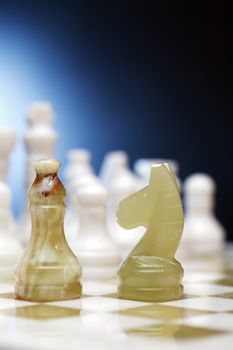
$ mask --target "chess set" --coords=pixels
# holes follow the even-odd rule
[[[73,149],[68,152],[68,163],[65,169],[65,187],[59,179],[60,161],[53,159],[53,152],[58,136],[52,125],[55,116],[50,103],[38,102],[32,105],[28,113],[28,127],[24,138],[27,154],[25,184],[29,199],[18,223],[11,212],[11,191],[7,183],[8,160],[16,139],[15,129],[0,128],[0,349],[110,349],[138,349],[142,347],[153,350],[157,344],[166,349],[196,349],[199,345],[211,350],[221,346],[231,349],[233,342],[233,248],[224,242],[224,229],[214,215],[214,204],[215,184],[212,178],[206,174],[191,174],[182,185],[178,175],[178,164],[173,160],[141,159],[135,163],[134,172],[129,168],[127,154],[122,151],[109,152],[104,160],[98,177],[92,168],[90,151],[82,149]],[[183,193],[185,212],[184,217],[181,193]]]

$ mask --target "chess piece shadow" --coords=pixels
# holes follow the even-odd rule
[[[174,257],[182,235],[184,221],[183,216],[183,210],[180,195],[175,177],[170,165],[166,163],[160,164],[153,164],[150,176],[149,185],[120,202],[117,214],[119,224],[126,229],[130,229],[142,225],[146,228],[146,232],[139,242],[120,266],[118,273],[119,277],[118,293],[119,297],[127,299],[146,301],[163,301],[177,299],[181,298],[183,294],[183,288],[182,284],[183,270],[180,263]]]

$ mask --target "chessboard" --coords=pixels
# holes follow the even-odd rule
[[[67,349],[86,349],[104,350],[139,349],[189,349],[217,349],[223,346],[224,350],[233,348],[233,247],[228,248],[223,256],[184,263],[185,270],[184,281],[184,295],[182,299],[168,302],[150,303],[129,300],[117,299],[117,281],[98,283],[83,283],[83,298],[67,301],[43,303],[34,303],[15,299],[13,283],[5,284],[0,284],[0,349]]]

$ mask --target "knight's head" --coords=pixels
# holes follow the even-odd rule
[[[151,170],[149,182],[149,185],[122,200],[118,207],[117,216],[118,222],[120,226],[126,229],[131,229],[137,227],[141,225],[147,227],[154,213],[154,209],[159,205],[160,195],[164,190],[168,183],[168,176],[173,179],[176,186],[176,181],[174,176],[169,165],[165,163],[161,164],[153,164]]]

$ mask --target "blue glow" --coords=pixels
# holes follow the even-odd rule
[[[55,124],[56,129],[60,135],[59,142],[56,149],[56,156],[64,162],[64,156],[67,148],[73,146],[69,139],[69,125],[67,116],[75,110],[77,111],[77,117],[83,114],[74,103],[75,99],[72,92],[75,89],[69,88],[73,86],[72,78],[66,71],[66,65],[63,64],[63,58],[54,62],[54,58],[59,56],[57,51],[49,49],[44,42],[39,40],[31,35],[26,29],[11,26],[6,22],[1,21],[0,30],[0,125],[16,126],[18,133],[18,137],[17,144],[11,156],[11,165],[9,169],[9,181],[13,194],[13,209],[18,216],[24,203],[24,176],[25,152],[22,139],[26,126],[25,118],[28,106],[33,100],[49,100],[55,107],[55,112],[57,116]],[[79,129],[75,130],[77,145],[81,144],[85,136],[83,132],[81,120],[78,120]],[[17,178],[15,178],[15,172],[17,169]],[[65,91],[70,92],[65,94]]]

